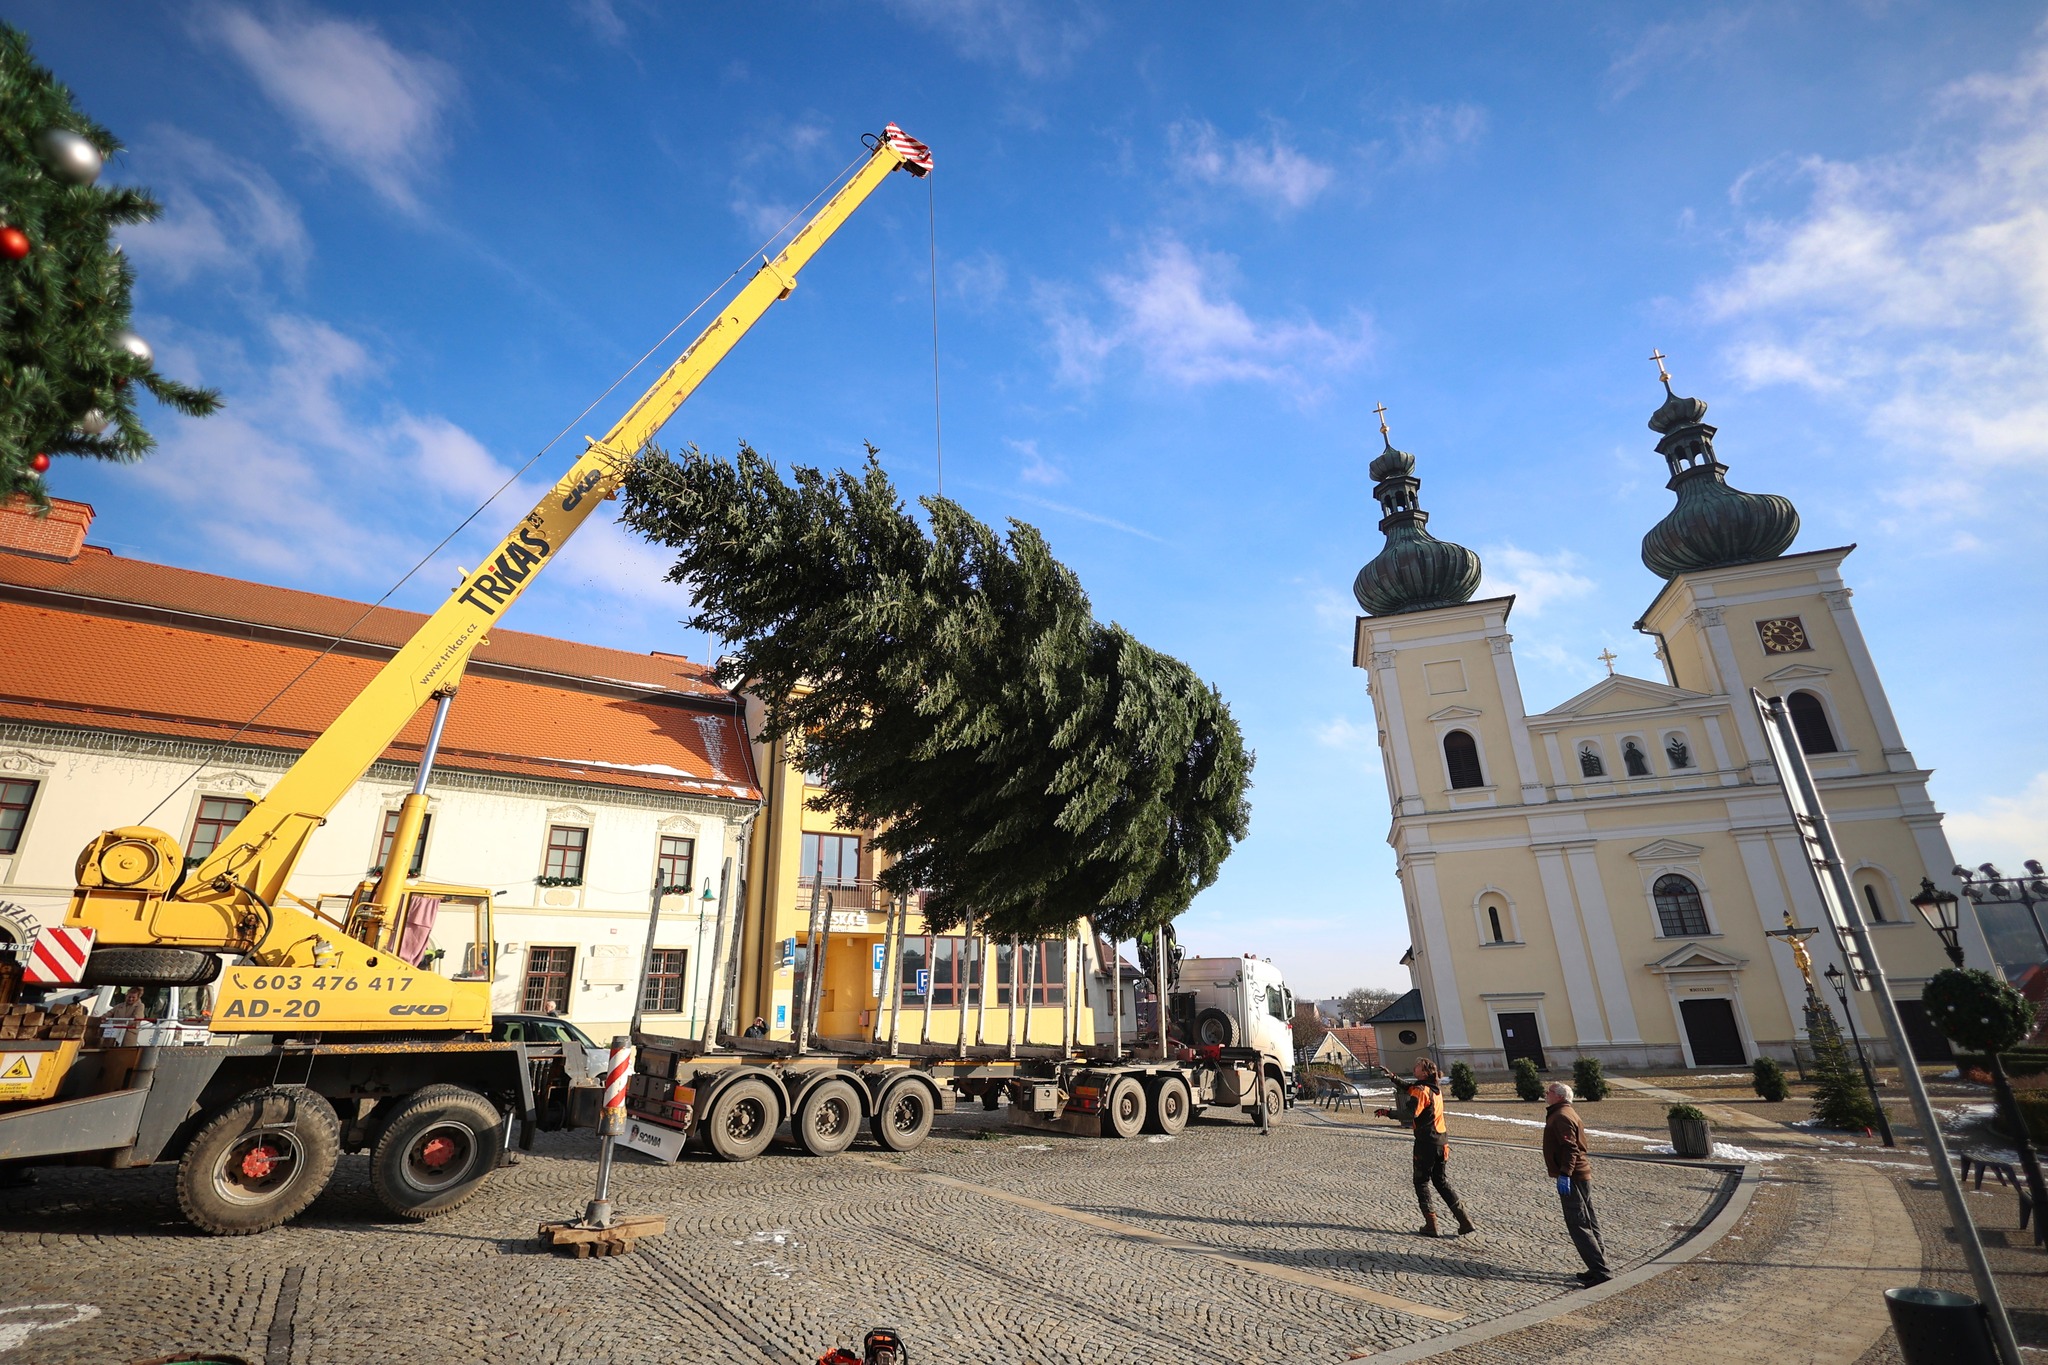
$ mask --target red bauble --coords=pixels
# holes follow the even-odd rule
[[[38,452],[32,459],[30,463],[33,470],[39,474],[47,471],[51,463],[50,459],[46,453]]]
[[[9,260],[21,260],[31,251],[31,244],[26,234],[16,227],[0,227],[0,255]]]

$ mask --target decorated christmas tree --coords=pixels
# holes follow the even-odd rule
[[[218,407],[217,395],[157,375],[150,345],[129,328],[134,272],[111,237],[116,227],[154,219],[161,207],[141,189],[98,185],[104,160],[121,149],[111,134],[76,108],[69,91],[32,59],[24,34],[0,23],[0,499],[24,492],[38,502],[46,501],[41,478],[55,456],[74,455],[124,461],[137,459],[155,444],[137,411],[138,388],[180,412],[201,417]]]
[[[923,891],[925,920],[941,932],[967,920],[993,935],[1059,933],[1082,916],[1119,938],[1172,919],[1208,884],[1247,825],[1250,757],[1222,699],[1185,664],[1149,648],[1118,626],[1097,623],[1079,583],[1034,528],[1014,521],[1002,536],[944,498],[923,499],[929,533],[904,505],[873,455],[860,473],[795,469],[786,482],[768,461],[746,447],[729,463],[691,449],[674,458],[653,451],[625,479],[625,524],[679,553],[669,578],[690,587],[699,608],[688,624],[734,643],[719,676],[767,700],[767,734],[799,745],[806,770],[825,776],[823,804],[851,825],[878,828],[877,844],[897,859],[881,880],[891,891]]]

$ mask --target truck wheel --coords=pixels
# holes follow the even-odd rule
[[[1146,1131],[1158,1134],[1173,1135],[1185,1130],[1190,1114],[1191,1100],[1189,1088],[1184,1080],[1177,1076],[1168,1075],[1160,1079],[1149,1095],[1149,1111],[1145,1125]]]
[[[87,986],[117,985],[194,986],[208,984],[220,974],[220,958],[212,954],[182,949],[142,947],[105,947],[90,952],[80,983]]]
[[[1226,1012],[1215,1008],[1205,1008],[1197,1016],[1194,1030],[1197,1042],[1202,1045],[1232,1047],[1240,1042],[1238,1022]]]
[[[1263,1081],[1261,1093],[1268,1123],[1277,1119],[1284,1109],[1285,1099],[1283,1087],[1278,1079],[1268,1076]]]
[[[990,1083],[981,1091],[980,1099],[983,1110],[992,1111],[998,1110],[1001,1104],[1003,1095],[1003,1087],[996,1083]]]
[[[777,1105],[772,1088],[759,1077],[747,1077],[721,1091],[710,1107],[703,1124],[706,1144],[721,1159],[732,1162],[746,1161],[760,1155],[772,1141],[777,1125]]]
[[[900,1083],[886,1091],[870,1122],[871,1134],[881,1146],[892,1152],[907,1152],[918,1146],[930,1132],[935,1116],[933,1097],[923,1085],[915,1082]]]
[[[1108,1095],[1102,1117],[1102,1136],[1117,1138],[1132,1138],[1140,1134],[1146,1123],[1149,1108],[1144,1087],[1134,1078],[1126,1077],[1116,1082]]]
[[[858,1133],[861,1116],[860,1099],[852,1084],[837,1078],[821,1082],[807,1094],[798,1106],[793,1127],[798,1142],[808,1154],[819,1157],[834,1155],[849,1147]]]
[[[377,1199],[390,1212],[406,1219],[425,1219],[457,1207],[473,1195],[501,1156],[504,1128],[503,1117],[483,1095],[450,1083],[420,1088],[397,1106],[384,1122],[371,1153],[372,1186]]]
[[[178,1164],[177,1191],[180,1208],[193,1225],[213,1235],[247,1235],[271,1229],[298,1215],[318,1196],[330,1180],[339,1155],[339,1122],[326,1099],[303,1087],[281,1086],[251,1091],[225,1107],[199,1131]]]

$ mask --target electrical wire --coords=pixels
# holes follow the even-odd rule
[[[355,630],[433,559],[586,418],[598,406],[660,350],[758,257],[762,256],[821,199],[841,186],[867,157],[855,157],[810,200],[781,225],[636,360],[439,541],[296,674],[242,723],[233,733],[220,741],[136,823],[147,824],[178,792],[200,775],[228,745],[237,740],[342,644],[351,640]]]

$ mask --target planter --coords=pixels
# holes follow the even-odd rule
[[[1711,1153],[1711,1134],[1709,1122],[1704,1119],[1674,1119],[1667,1120],[1674,1150],[1678,1156],[1692,1158],[1707,1158]]]

